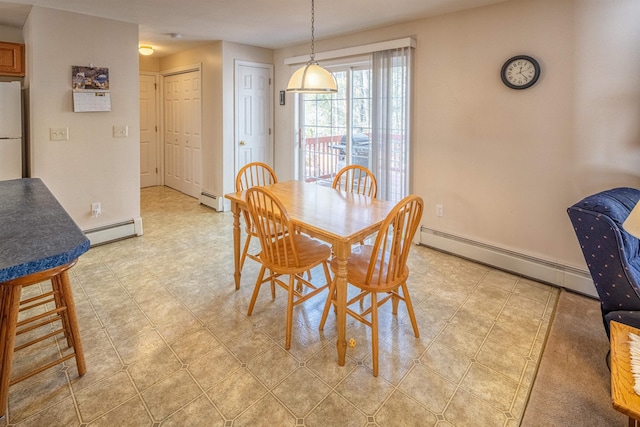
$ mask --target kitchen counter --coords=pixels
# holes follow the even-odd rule
[[[42,181],[38,177],[4,181],[0,181],[0,283],[70,263],[89,249],[90,242]]]

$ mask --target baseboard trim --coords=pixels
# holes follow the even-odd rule
[[[548,284],[569,289],[582,294],[598,298],[592,279],[588,271],[579,269],[516,252],[458,236],[423,227],[420,228],[420,244],[507,271],[512,272]]]
[[[138,217],[127,221],[108,225],[87,230],[84,230],[85,235],[89,238],[91,247],[103,244],[136,236],[140,236],[143,235],[142,218]]]
[[[210,194],[205,192],[201,192],[199,199],[199,203],[210,207],[219,212],[223,212],[225,209],[224,197]]]

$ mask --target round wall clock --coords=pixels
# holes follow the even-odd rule
[[[502,67],[501,72],[501,78],[504,84],[510,88],[519,90],[528,88],[534,85],[540,76],[540,67],[537,61],[532,57],[524,55],[518,55],[507,60]]]

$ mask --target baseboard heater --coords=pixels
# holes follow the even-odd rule
[[[462,237],[427,228],[421,226],[420,233],[420,244],[497,268],[527,277],[544,283],[569,289],[582,294],[597,298],[595,287],[588,271],[552,262],[524,254],[479,242]]]
[[[142,218],[135,218],[130,220],[95,228],[94,229],[84,230],[85,235],[89,238],[91,247],[124,239],[136,236],[139,236],[143,234],[142,227]]]
[[[224,198],[223,196],[213,195],[205,192],[201,192],[199,199],[199,203],[210,207],[219,212],[223,212],[225,208]]]

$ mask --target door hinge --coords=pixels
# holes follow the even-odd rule
[[[155,128],[155,132],[158,132],[158,128],[156,124]]]
[[[270,77],[269,79],[269,85],[271,85],[272,84],[271,79]]]
[[[269,135],[271,135],[272,130],[273,129],[269,128]]]
[[[156,83],[154,83],[154,89],[157,90],[157,88],[158,84]]]
[[[158,174],[158,168],[156,168],[156,174]]]

